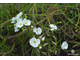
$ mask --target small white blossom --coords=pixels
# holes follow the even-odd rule
[[[42,46],[39,46],[39,49],[42,49]]]
[[[68,49],[68,43],[65,41],[64,41],[61,46],[62,49],[65,50],[63,49]]]
[[[23,13],[21,11],[16,17],[16,19],[20,18],[21,17]]]
[[[42,30],[39,26],[38,28],[34,27],[33,30],[34,33],[35,31],[36,35],[40,35],[42,32]]]
[[[16,20],[20,18],[22,14],[22,12],[21,12],[15,17],[13,17],[11,23],[15,23],[15,19]]]
[[[74,52],[75,54],[75,50],[71,50],[72,55]]]
[[[16,18],[14,17],[13,16],[11,23],[15,23]]]
[[[33,32],[36,32],[36,27],[34,27],[33,30]]]
[[[45,39],[45,37],[42,37],[42,41],[46,40]]]
[[[18,32],[19,30],[16,26],[15,28],[14,26],[15,32]]]
[[[17,21],[16,26],[17,27],[21,28],[23,25],[22,17],[21,19],[20,17]]]
[[[51,28],[55,26],[52,24],[49,25]]]
[[[31,43],[29,44],[35,48],[39,46],[38,45],[40,44],[40,39],[36,39],[34,36],[32,39],[30,39],[29,43]]]
[[[33,26],[30,27],[33,28]]]
[[[57,51],[55,51],[55,55],[57,55]]]
[[[23,20],[23,24],[26,26],[30,26],[31,22],[32,21],[26,19],[26,18]]]
[[[58,29],[57,26],[56,26],[52,24],[49,25],[51,29],[49,30],[53,31]]]

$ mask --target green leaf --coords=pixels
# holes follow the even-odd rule
[[[80,46],[80,43],[76,44],[73,46],[73,48],[77,46]]]

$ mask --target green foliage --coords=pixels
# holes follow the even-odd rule
[[[77,52],[76,53],[80,54],[79,50],[80,48],[77,49],[76,47],[80,47],[80,19],[80,4],[76,3],[75,4],[73,3],[53,3],[55,4],[51,3],[6,3],[4,4],[0,4],[0,55],[4,55],[11,56],[9,55],[16,56],[26,56],[24,55],[28,56],[41,55],[39,56],[49,55],[47,56],[55,55],[55,51],[57,51],[57,54],[58,56],[61,55],[61,45],[63,41],[67,41],[70,44],[68,49],[67,50],[63,50],[68,54],[71,50],[72,49],[73,49]],[[19,12],[23,12],[24,16],[23,17],[27,16],[26,18],[31,20],[33,26],[37,26],[41,27],[43,31],[42,32],[45,37],[45,41],[41,42],[42,46],[42,49],[38,49],[38,48],[36,49],[30,46],[29,42],[30,38],[31,38],[35,35],[31,30],[29,26],[26,31],[20,31],[17,33],[14,32],[14,27],[12,23],[11,25],[11,21],[12,17],[16,16]],[[54,25],[58,26],[58,30],[56,31],[52,31],[54,32],[49,31],[49,24],[56,24]],[[47,44],[45,47],[44,44]],[[37,35],[36,37],[38,37]],[[36,24],[33,24],[34,23]]]

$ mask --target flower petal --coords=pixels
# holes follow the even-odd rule
[[[36,32],[36,27],[34,27],[33,30],[33,32]]]
[[[17,16],[17,18],[20,18],[21,17],[23,13],[21,11]]]
[[[35,39],[37,40],[37,44],[40,44],[40,39]]]

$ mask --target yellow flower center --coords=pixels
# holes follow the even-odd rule
[[[24,23],[27,24],[27,22]]]
[[[36,42],[37,41],[33,41],[34,45]]]
[[[63,45],[64,48],[66,45]]]
[[[38,30],[35,31],[38,32]]]
[[[22,25],[22,23],[19,24]]]

